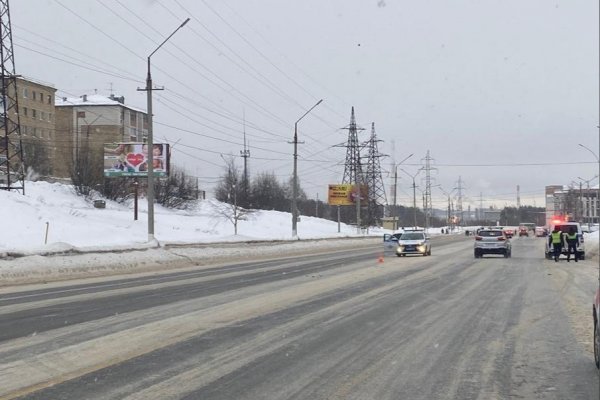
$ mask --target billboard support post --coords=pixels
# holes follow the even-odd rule
[[[139,183],[137,178],[136,178],[133,184],[134,186],[134,221],[137,221],[138,219],[138,189]]]

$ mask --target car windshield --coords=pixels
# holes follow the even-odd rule
[[[423,240],[424,238],[424,234],[422,233],[404,233],[400,238],[400,240]]]
[[[577,226],[575,225],[557,225],[556,228],[558,228],[561,232],[565,233],[569,233],[573,228],[575,231],[576,232],[578,232]]]
[[[490,230],[486,231],[480,231],[479,235],[483,237],[496,237],[503,236],[503,232],[499,230]]]

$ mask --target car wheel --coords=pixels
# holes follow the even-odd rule
[[[505,251],[504,254],[504,258],[508,258],[510,257],[510,253],[507,251]]]
[[[585,260],[585,254],[583,253],[584,254],[580,254],[579,257],[580,260]]]
[[[594,358],[596,366],[596,367],[600,369],[600,332],[597,325],[598,325],[597,321],[595,321],[594,328],[594,340],[593,344],[594,352]]]

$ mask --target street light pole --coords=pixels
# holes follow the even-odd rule
[[[413,197],[413,208],[414,226],[416,229],[417,225],[417,217],[416,198],[416,188],[415,179],[417,175],[421,172],[421,168],[413,175],[410,174],[403,169],[401,167],[400,170],[410,177],[412,179]]]
[[[598,176],[600,176],[600,159],[596,153],[586,146],[582,144],[577,144],[581,147],[587,150],[588,151],[595,157],[598,164]],[[595,212],[594,214],[598,217],[600,217],[600,213],[599,212],[598,207],[600,204],[600,182],[596,194],[596,203]],[[600,218],[599,221],[600,223]]]
[[[294,138],[293,142],[294,146],[293,174],[292,203],[292,237],[295,238],[297,237],[297,217],[298,219],[297,200],[297,147],[298,143],[297,126],[300,121],[324,100],[321,99],[307,111],[295,122],[294,127]]]
[[[147,93],[148,132],[147,137],[147,146],[148,150],[147,161],[147,180],[148,186],[147,190],[148,210],[148,241],[150,242],[154,241],[154,186],[153,157],[153,122],[152,99],[152,90],[153,92],[151,73],[151,56],[155,53],[180,29],[191,19],[187,18],[184,22],[167,37],[147,58],[147,69],[146,88],[144,89]]]
[[[393,216],[394,220],[393,223],[396,230],[398,229],[398,225],[397,204],[397,172],[398,166],[402,164],[411,157],[413,156],[413,153],[412,153],[406,157],[401,161],[398,163],[394,163],[394,183],[393,204],[394,208],[393,209]]]
[[[585,216],[587,220],[588,226],[588,230],[591,230],[591,201],[586,202],[589,203],[585,208]],[[590,190],[590,182],[597,178],[598,178],[599,175],[595,175],[595,176],[588,180],[578,176],[578,179],[583,182],[586,182],[586,197],[589,198]],[[583,197],[580,193],[581,203],[583,207]],[[580,188],[581,188],[581,184],[581,181],[580,184]]]

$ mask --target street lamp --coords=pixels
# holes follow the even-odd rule
[[[397,213],[397,172],[398,166],[402,164],[414,155],[414,153],[412,153],[406,157],[401,161],[398,163],[394,163],[394,183],[393,204],[394,208],[393,210],[393,214],[394,222],[393,222],[395,229],[398,229],[397,222],[398,222]]]
[[[414,226],[416,229],[417,224],[416,193],[416,188],[415,179],[417,175],[421,172],[421,168],[413,175],[410,174],[403,169],[401,167],[400,170],[410,177],[412,179],[413,197],[413,208]]]
[[[589,197],[590,189],[590,182],[594,180],[599,176],[595,174],[595,176],[587,180],[583,178],[578,176],[579,180],[586,183],[586,197],[590,198]],[[588,226],[588,230],[590,230],[591,211],[591,202],[589,202],[590,204],[586,205],[585,209]],[[583,199],[580,200],[583,201]]]
[[[297,149],[298,142],[297,129],[298,122],[304,118],[308,114],[324,100],[321,99],[307,111],[295,122],[294,133],[294,141],[293,139],[294,149],[293,175],[292,202],[292,237],[295,238],[297,237],[297,220],[298,216],[297,203]]]
[[[175,33],[189,22],[190,18],[187,18],[184,22],[167,37],[147,58],[147,71],[146,88],[141,90],[147,91],[147,104],[148,122],[147,145],[148,149],[147,164],[147,180],[148,186],[147,190],[148,210],[148,242],[154,241],[154,188],[153,155],[153,127],[152,104],[152,85],[151,70],[150,68],[152,55],[158,51]]]
[[[600,159],[596,153],[586,146],[582,144],[577,144],[581,147],[585,149],[591,153],[595,158],[598,164],[598,175],[600,175]],[[598,206],[600,203],[600,185],[599,183],[598,189],[596,193],[596,207],[594,207],[596,216],[599,216],[598,210]]]

